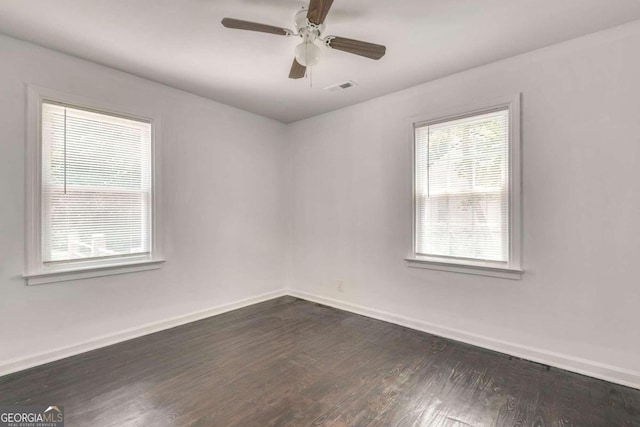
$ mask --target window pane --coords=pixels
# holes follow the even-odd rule
[[[43,262],[50,262],[87,259],[148,253],[150,249],[151,199],[151,128],[149,123],[97,113],[50,103],[42,103],[42,194]]]
[[[509,113],[507,109],[466,118],[415,128],[416,168],[416,252],[420,255],[448,257],[507,262],[509,254],[509,196],[508,192],[509,178]]]

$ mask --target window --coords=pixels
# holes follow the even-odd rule
[[[153,121],[76,105],[56,99],[40,96],[37,101],[37,125],[39,129],[32,172],[35,172],[32,191],[34,200],[32,208],[32,240],[35,244],[30,248],[28,280],[31,284],[124,272],[113,268],[125,266],[130,271],[156,266],[158,260],[154,248],[154,198]],[[69,272],[82,273],[79,277]]]
[[[514,278],[520,278],[520,266],[519,205],[520,201],[519,134],[519,115],[518,100],[464,114],[451,116],[441,119],[414,122],[414,249],[409,263],[415,266]]]

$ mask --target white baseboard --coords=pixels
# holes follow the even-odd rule
[[[461,342],[488,349],[520,358],[543,364],[633,388],[640,389],[640,372],[633,371],[588,360],[500,340],[438,325],[358,305],[297,290],[290,289],[285,292],[291,296],[369,317]]]
[[[72,356],[139,337],[196,321],[258,303],[286,295],[285,290],[280,290],[217,306],[212,308],[170,318],[138,327],[125,330],[112,334],[100,337],[84,342],[29,356],[23,358],[0,361],[0,377],[9,374]]]
[[[358,305],[297,290],[288,289],[271,292],[204,310],[175,317],[129,329],[81,343],[17,359],[0,361],[0,377],[9,374],[128,340],[200,320],[261,302],[287,295],[332,307],[428,333],[532,361],[630,387],[640,389],[640,372],[633,371],[588,360],[474,334]]]

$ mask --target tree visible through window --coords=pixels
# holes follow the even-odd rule
[[[45,102],[42,107],[42,262],[55,263],[146,254],[150,253],[151,237],[151,190],[152,186],[151,167],[151,123],[80,109],[58,104]]]
[[[468,117],[415,127],[415,254],[434,257],[446,257],[497,262],[509,262],[509,109],[504,109]]]

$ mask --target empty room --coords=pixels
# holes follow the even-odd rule
[[[633,265],[640,263],[640,1],[631,0],[0,0],[0,427],[266,426],[475,427],[640,427],[640,283]]]

